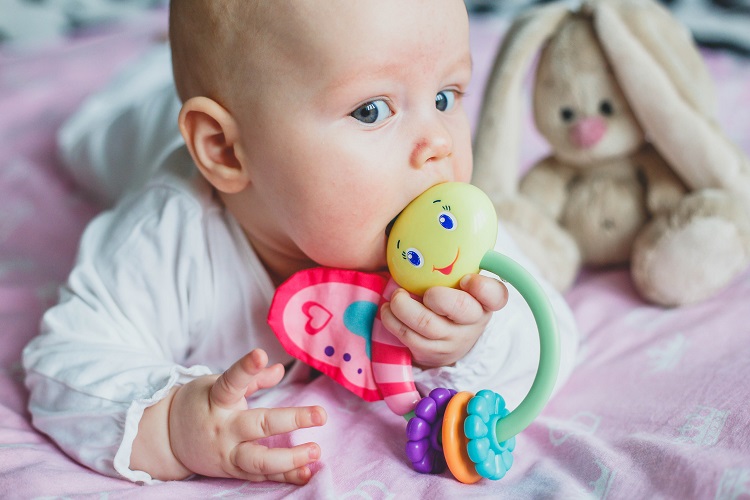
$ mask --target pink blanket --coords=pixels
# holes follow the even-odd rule
[[[22,54],[0,50],[0,361],[0,497],[7,498],[62,496],[109,498],[196,498],[251,496],[278,498],[289,495],[313,498],[450,498],[462,496],[524,498],[747,498],[750,493],[750,277],[748,272],[719,296],[694,306],[669,311],[647,305],[636,296],[625,270],[586,272],[567,296],[583,331],[578,367],[567,384],[530,428],[519,436],[513,468],[502,481],[462,485],[448,475],[428,476],[413,473],[403,453],[405,421],[391,414],[383,403],[365,403],[324,377],[280,395],[286,404],[322,404],[329,412],[329,422],[324,428],[299,432],[288,437],[294,444],[314,439],[323,446],[323,457],[306,487],[201,478],[147,487],[101,476],[75,463],[31,426],[20,363],[20,350],[36,332],[41,312],[55,300],[57,288],[70,270],[81,231],[99,207],[84,198],[61,170],[55,155],[55,131],[86,95],[103,85],[122,66],[145,51],[165,27],[163,15],[156,15],[143,22]],[[750,153],[750,62],[724,53],[706,52],[706,58],[719,90],[719,121],[741,147]],[[502,22],[473,20],[472,30],[476,82],[468,103],[473,119],[476,115],[482,86],[503,27]],[[535,136],[528,136],[524,154],[527,161],[544,153],[543,143]]]

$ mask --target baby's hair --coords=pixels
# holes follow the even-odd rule
[[[171,0],[170,5],[169,37],[171,46],[173,71],[178,94],[183,101],[196,96],[205,96],[221,102],[225,100],[237,74],[244,69],[239,63],[240,56],[253,49],[247,40],[252,40],[252,33],[257,20],[256,15],[262,7],[263,1],[241,0]]]

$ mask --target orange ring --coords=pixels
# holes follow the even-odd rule
[[[442,444],[446,462],[453,476],[459,481],[465,484],[474,484],[483,478],[476,470],[474,464],[468,456],[467,446],[469,441],[466,437],[463,428],[465,420],[468,414],[467,409],[468,403],[474,395],[465,391],[458,393],[451,398],[445,410],[442,428]]]

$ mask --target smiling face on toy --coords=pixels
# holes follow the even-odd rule
[[[421,296],[429,287],[438,286],[458,287],[458,283],[464,275],[478,272],[480,262],[485,253],[494,247],[497,235],[497,220],[493,204],[482,191],[470,184],[453,182],[434,185],[412,201],[398,216],[390,232],[387,248],[387,261],[391,275],[400,286],[410,292]]]

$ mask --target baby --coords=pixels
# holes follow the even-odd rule
[[[177,122],[184,142],[165,141],[158,176],[91,222],[83,236],[77,261],[57,305],[44,315],[41,335],[28,345],[23,356],[34,424],[76,460],[100,472],[142,482],[188,478],[191,474],[304,484],[311,478],[310,464],[322,456],[318,443],[307,443],[287,448],[267,448],[262,439],[326,423],[323,407],[262,408],[252,405],[257,392],[278,385],[292,361],[265,322],[274,289],[297,271],[318,265],[378,272],[385,269],[386,234],[390,223],[413,198],[435,184],[448,181],[470,182],[472,167],[470,127],[461,101],[472,76],[467,14],[462,0],[299,0],[280,2],[237,0],[178,0],[170,6],[170,36],[174,81],[182,105]],[[383,324],[411,350],[418,385],[424,392],[439,385],[474,391],[501,380],[511,405],[527,392],[539,354],[533,320],[522,300],[492,276],[467,275],[458,290],[437,287],[427,290],[421,302],[398,290],[380,311]],[[544,283],[560,321],[562,357],[560,381],[572,368],[577,335],[572,316],[559,295]],[[497,249],[530,267],[501,227]],[[153,152],[154,144],[140,144],[141,150]],[[194,168],[200,175],[174,175]]]

